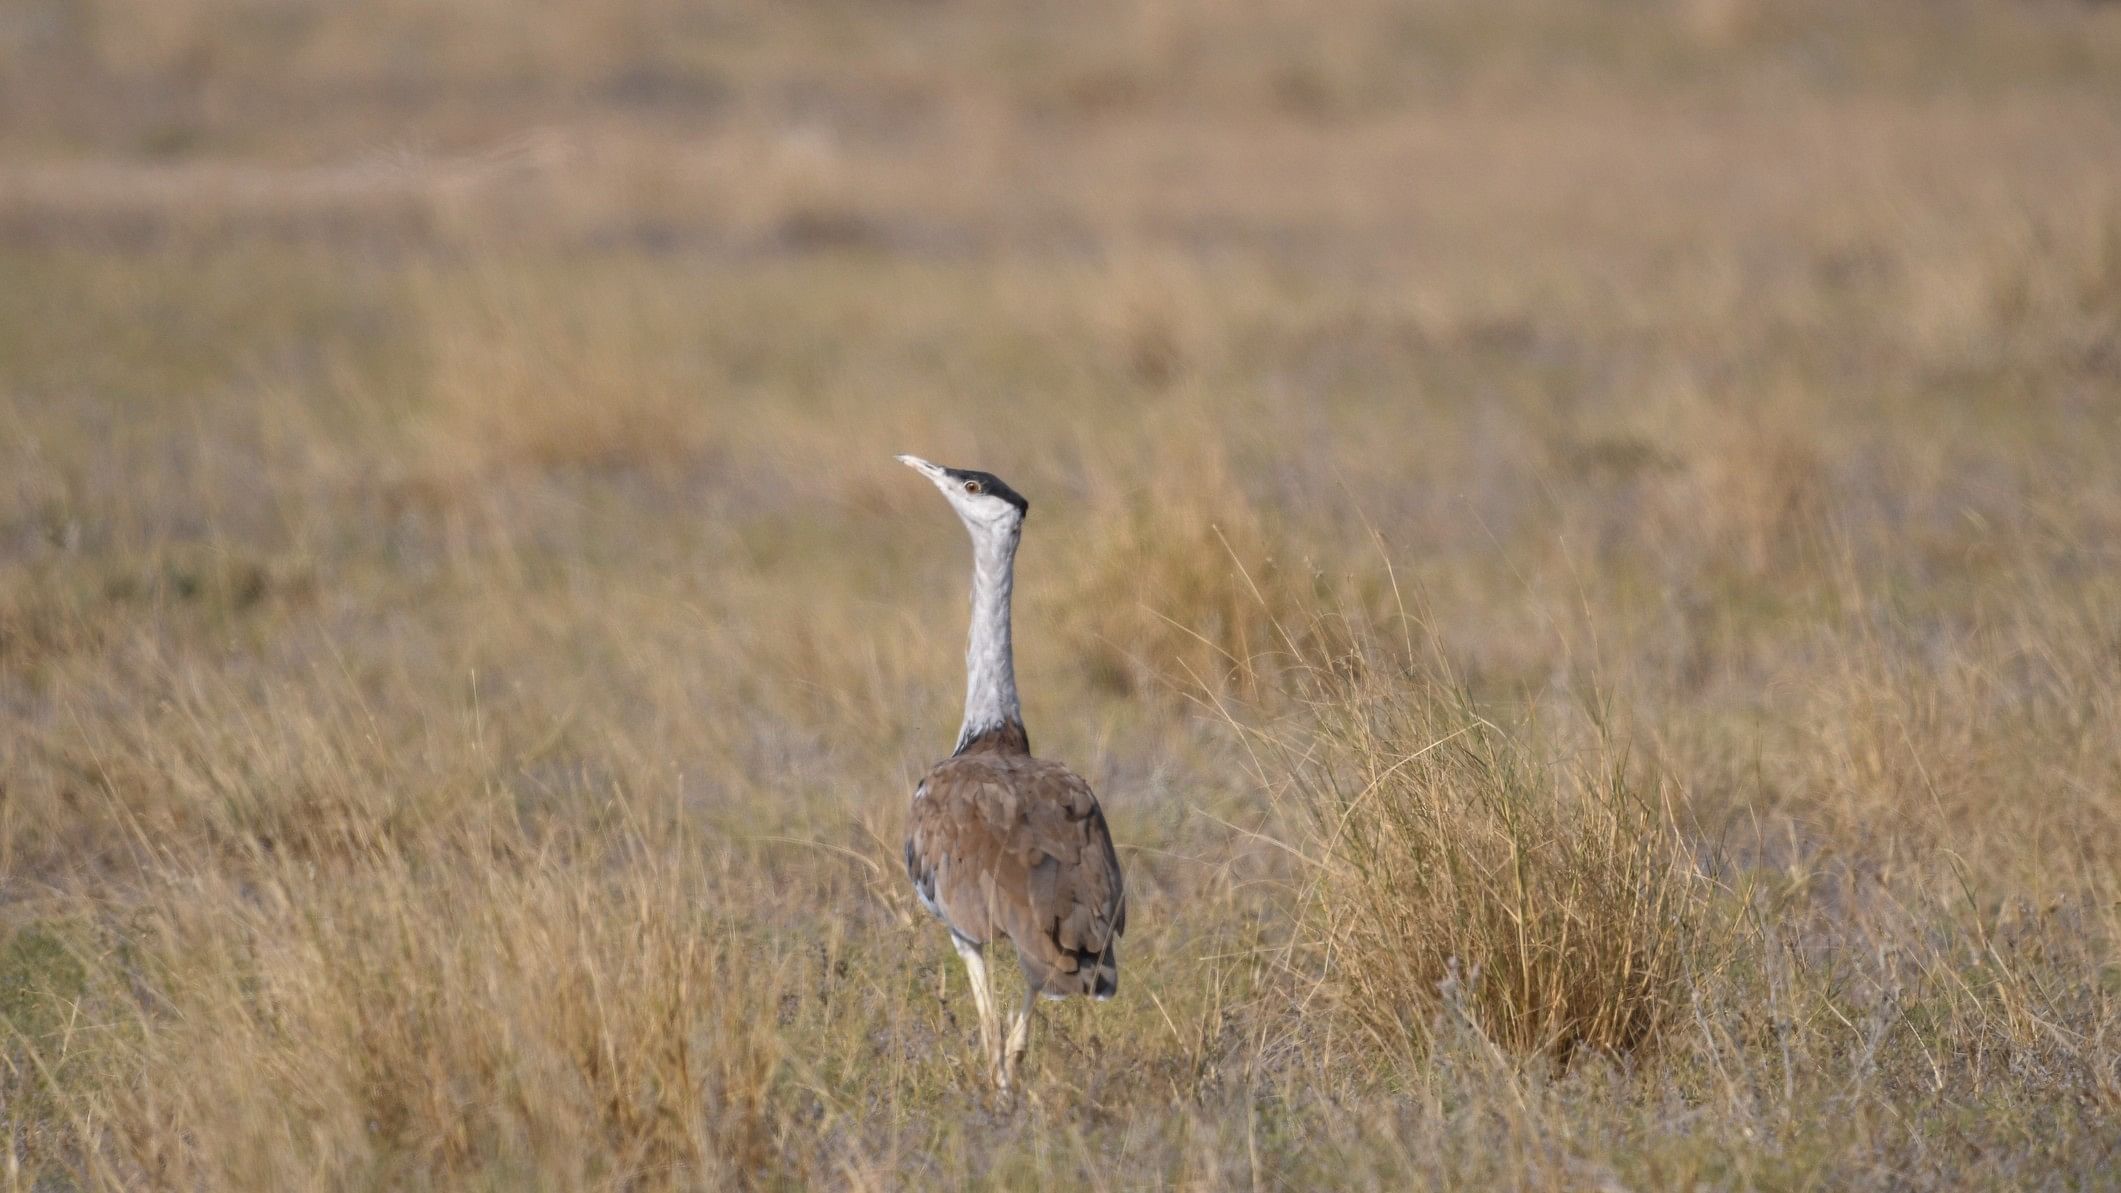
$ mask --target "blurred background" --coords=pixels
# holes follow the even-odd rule
[[[1093,1183],[1114,1171],[1206,1188],[1422,1181],[1530,1188],[2100,1183],[2121,1092],[2121,6],[2084,0],[9,0],[0,6],[0,1012],[10,1181],[55,1188]],[[1021,667],[1033,742],[1088,776],[1111,812],[1135,898],[1134,999],[1060,1017],[1040,1107],[992,1111],[964,1069],[963,1003],[939,936],[918,920],[894,868],[906,792],[956,731],[964,542],[901,450],[1007,477],[1033,503],[1018,587]],[[1409,804],[1494,782],[1566,841],[1669,834],[1687,860],[1557,858],[1549,951],[1420,881],[1336,887],[1307,868],[1337,775],[1484,723],[1524,754],[1526,775],[1600,755],[1650,820],[1542,802],[1545,779],[1432,774]],[[1556,991],[1592,990],[1565,927],[1628,918],[1582,891],[1690,891],[1650,913],[1688,998],[1618,983],[1649,1018],[1601,1037]],[[1491,957],[1477,1021],[1505,1051],[1660,1050],[1557,1086],[1437,1027],[1442,961]],[[1317,718],[1446,687],[1463,703],[1353,739]],[[1397,922],[1437,934],[1442,951],[1391,975],[1336,960]],[[1320,694],[1319,675],[1398,676],[1399,689]]]

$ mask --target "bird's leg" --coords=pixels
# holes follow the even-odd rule
[[[1004,1090],[1012,1084],[1018,1065],[1028,1049],[1030,1027],[1039,994],[1037,986],[1030,984],[1027,979],[1027,988],[1024,1006],[1011,1025],[1003,1053],[999,1083]]]
[[[997,1062],[998,1024],[981,947],[952,936],[953,942],[966,967],[979,1020],[983,1059],[991,1067]]]

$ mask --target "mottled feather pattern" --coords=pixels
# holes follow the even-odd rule
[[[1015,945],[1028,980],[1048,998],[1080,993],[1104,999],[1117,991],[1116,939],[1125,928],[1125,900],[1119,863],[1101,810],[1088,784],[1062,764],[1033,758],[1021,748],[1022,730],[1011,726],[968,743],[963,751],[937,765],[916,791],[906,849],[907,870],[924,903],[957,937],[979,946],[1005,936]]]

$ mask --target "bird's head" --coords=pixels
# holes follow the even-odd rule
[[[942,493],[960,517],[976,541],[1007,538],[1015,534],[1028,510],[1028,501],[991,473],[943,467],[911,455],[901,454],[895,458],[929,479]]]

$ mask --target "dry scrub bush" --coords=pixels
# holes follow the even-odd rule
[[[1102,269],[1078,280],[1081,330],[1108,370],[1152,392],[1174,385],[1189,376],[1224,364],[1237,329],[1232,325],[1246,301],[1257,299],[1246,291],[1257,283],[1216,275],[1194,263],[1163,254],[1138,250],[1115,253]]]
[[[1768,789],[1762,803],[1794,816],[1808,833],[1832,841],[1862,841],[1877,865],[1899,866],[1942,849],[2008,890],[2043,891],[2079,882],[2121,838],[2121,813],[2111,796],[2121,772],[2113,746],[2121,721],[2121,603],[2110,589],[2065,595],[2029,585],[2015,591],[2016,608],[1981,615],[1968,626],[1933,626],[1921,652],[1894,646],[1878,628],[1897,614],[1889,602],[1866,594],[1855,600],[1850,623],[1816,642],[1818,655],[1831,658],[1788,703],[1787,723],[1768,736],[1763,769]]]
[[[2064,365],[2097,372],[2112,365],[2116,337],[2121,335],[2121,208],[2108,201],[2088,209],[2031,221],[1998,244],[1984,245],[1985,253],[1977,259],[1987,335],[1969,337],[1974,343],[1995,344],[2022,361]]]
[[[1756,578],[1800,566],[1808,534],[1817,526],[1826,498],[1828,477],[1813,445],[1789,429],[1758,417],[1729,412],[1704,429],[1682,477],[1667,493],[1667,503],[1658,513],[1677,535],[1704,553],[1722,553],[1733,560],[1744,575]]]
[[[1553,440],[1548,468],[1571,486],[1567,517],[1583,522],[1580,537],[1603,555],[1649,552],[1666,570],[1679,563],[1708,564],[1734,578],[1756,580],[1803,573],[1833,495],[1833,477],[1814,440],[1821,415],[1807,396],[1794,389],[1768,388],[1740,399],[1715,390],[1704,378],[1685,374],[1661,380],[1642,404],[1600,426],[1574,428]]]
[[[417,479],[444,491],[507,479],[514,474],[560,470],[669,469],[680,466],[706,446],[709,428],[704,379],[683,375],[684,363],[697,358],[682,347],[695,332],[677,310],[628,285],[624,275],[584,278],[565,301],[555,302],[531,289],[533,280],[500,270],[464,281],[431,279],[413,289],[413,309],[426,341],[425,374],[417,380],[421,408],[416,431],[424,466]]]
[[[1124,494],[1098,511],[1061,613],[1070,619],[1083,663],[1099,681],[1124,693],[1168,687],[1193,695],[1258,694],[1263,681],[1301,653],[1337,653],[1349,645],[1339,621],[1307,617],[1305,610],[1360,598],[1359,594],[1302,551],[1298,534],[1281,515],[1264,508],[1243,490],[1221,445],[1200,437],[1159,436],[1156,457],[1133,474],[1148,479],[1146,488],[1117,483],[1093,485],[1097,491]]]
[[[1654,1045],[1683,1003],[1685,982],[1704,968],[1709,886],[1684,845],[1661,787],[1645,791],[1627,764],[1626,753],[1594,715],[1595,740],[1575,749],[1535,722],[1509,733],[1484,717],[1448,667],[1419,664],[1363,633],[1354,652],[1339,656],[1308,654],[1287,692],[1298,712],[1250,733],[1264,776],[1312,869],[1299,937],[1317,952],[1323,984],[1339,1010],[1389,1057],[1415,1062],[1429,1053],[1440,1031],[1467,1025],[1509,1053],[1566,1062],[1583,1049],[1627,1055]]]

